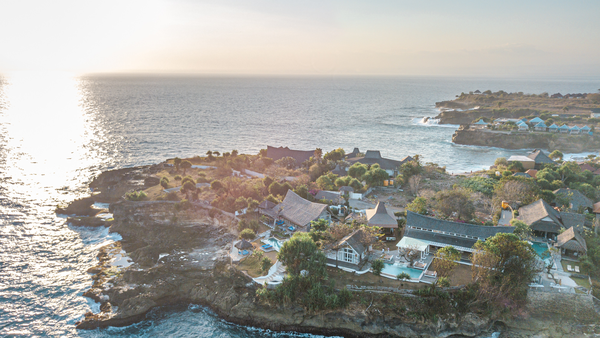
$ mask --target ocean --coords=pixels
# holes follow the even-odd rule
[[[127,337],[309,337],[304,334],[278,333],[230,324],[221,320],[205,308],[191,305],[152,311],[146,320],[130,327],[80,331],[74,327],[86,311],[98,311],[98,305],[82,296],[92,282],[87,270],[94,265],[98,248],[120,238],[107,230],[71,227],[53,212],[57,205],[89,194],[87,184],[102,170],[161,162],[167,158],[201,155],[210,150],[255,153],[268,145],[307,150],[319,147],[326,151],[340,147],[350,151],[357,146],[361,151],[380,150],[384,157],[398,159],[419,153],[424,160],[446,166],[449,172],[462,172],[486,168],[498,157],[525,152],[500,149],[452,145],[451,137],[456,127],[422,123],[423,117],[437,115],[434,102],[452,99],[463,91],[486,90],[560,93],[596,92],[600,86],[600,79],[510,79],[403,77],[244,77],[105,75],[74,76],[58,73],[17,73],[0,77],[0,336]]]

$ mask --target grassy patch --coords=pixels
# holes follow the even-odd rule
[[[572,270],[573,268],[574,270],[575,266],[579,266],[581,272],[581,267],[579,263],[579,262],[565,260],[561,260],[561,264],[565,272],[570,272],[577,273],[573,270],[574,271],[570,271],[567,269],[567,265],[571,265]]]
[[[585,288],[589,290],[591,286],[588,278],[582,278],[574,277],[570,277],[571,279],[577,283],[577,285],[578,285]]]
[[[379,287],[391,287],[403,289],[418,289],[424,287],[426,284],[404,282],[383,277],[376,276],[371,273],[366,273],[361,275],[355,274],[331,267],[327,267],[327,271],[329,280],[334,280],[337,288],[342,288],[348,285]]]
[[[238,270],[245,271],[252,277],[258,277],[267,274],[262,272],[260,261],[262,258],[257,257],[259,256],[252,255],[242,260],[237,266]]]

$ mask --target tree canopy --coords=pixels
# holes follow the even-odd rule
[[[472,264],[473,279],[479,283],[479,291],[478,302],[487,303],[491,306],[506,307],[523,306],[526,302],[526,297],[529,283],[540,270],[535,252],[527,242],[520,240],[518,236],[513,234],[499,233],[483,242],[479,241],[473,246],[475,250],[472,257]]]
[[[423,197],[417,197],[410,203],[406,206],[406,209],[416,213],[422,214],[426,214],[427,212],[427,200]]]

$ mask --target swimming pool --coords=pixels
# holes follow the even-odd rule
[[[278,253],[283,243],[276,239],[276,238],[271,237],[267,239],[262,241],[262,242],[266,244],[270,244]]]
[[[382,271],[382,273],[388,274],[393,276],[397,276],[399,274],[403,272],[407,273],[410,275],[411,279],[419,279],[421,275],[423,272],[423,270],[416,269],[407,267],[397,266],[388,263],[384,263],[384,267]]]
[[[548,245],[545,243],[536,242],[532,242],[532,247],[537,254],[546,264],[546,265],[551,263],[552,259],[550,254],[548,250]]]

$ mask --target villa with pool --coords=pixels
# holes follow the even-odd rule
[[[462,259],[469,262],[471,254],[475,250],[471,247],[479,240],[484,241],[488,238],[500,233],[512,233],[515,227],[509,226],[487,226],[456,222],[444,220],[422,215],[411,211],[407,211],[407,222],[404,237],[396,244],[399,255],[402,251],[409,250],[415,250],[420,252],[421,259],[425,259],[429,254],[434,252],[441,248],[448,246],[452,246],[462,253]]]
[[[310,222],[320,219],[324,219],[330,222],[331,216],[328,211],[326,204],[317,203],[306,200],[291,190],[288,190],[287,194],[282,202],[276,205],[270,202],[259,205],[259,212],[273,220],[274,226],[278,226],[284,231],[288,232],[301,231],[306,232],[310,231]]]

